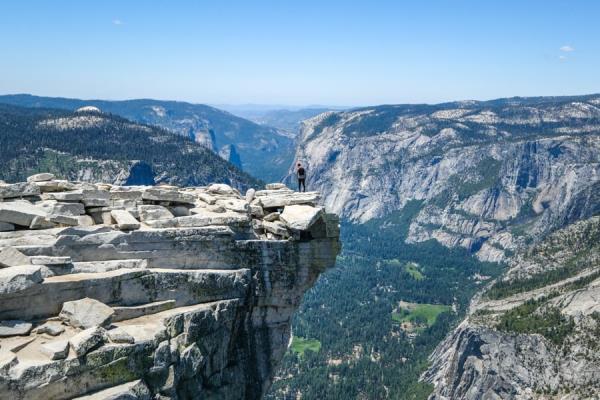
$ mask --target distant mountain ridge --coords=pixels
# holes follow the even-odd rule
[[[411,222],[407,242],[419,242],[434,239],[449,247],[465,247],[485,260],[498,261],[532,238],[600,211],[600,95],[561,97],[509,98],[481,102],[465,101],[431,105],[388,105],[360,108],[344,112],[327,112],[305,121],[299,138],[296,159],[304,161],[309,173],[309,189],[322,191],[326,205],[348,220],[363,222],[400,210],[412,201],[418,201],[420,209]]]
[[[281,106],[275,106],[271,109],[257,108],[252,108],[246,109],[242,107],[224,106],[224,109],[234,114],[262,125],[271,126],[284,131],[295,137],[299,132],[302,121],[328,111],[342,110],[338,107],[327,107],[321,106],[297,108],[288,108]]]
[[[0,102],[24,107],[51,108],[65,109],[72,111],[85,106],[95,106],[105,112],[118,115],[136,122],[158,126],[183,136],[187,136],[215,152],[225,155],[233,154],[235,158],[228,160],[238,164],[242,169],[259,178],[268,181],[278,181],[283,177],[290,164],[294,149],[294,139],[287,133],[268,126],[263,126],[210,106],[183,102],[146,99],[115,101],[43,97],[24,94],[0,96]]]
[[[224,182],[242,190],[260,185],[260,181],[241,171],[201,145],[158,127],[135,123],[115,115],[92,111],[72,112],[54,109],[28,108],[0,104],[0,179],[11,182],[22,181],[29,175],[39,172],[50,172],[63,179],[135,185],[141,184],[148,185],[162,183],[183,186],[205,185],[214,182]]]

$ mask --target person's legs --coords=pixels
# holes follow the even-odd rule
[[[299,191],[307,192],[306,191],[305,179],[301,179],[299,183]],[[300,190],[300,185],[302,186],[302,190]]]
[[[301,190],[301,184],[302,180],[300,179],[298,179],[298,192],[302,191]]]

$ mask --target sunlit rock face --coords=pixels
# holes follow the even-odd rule
[[[600,334],[600,217],[596,216],[576,223],[555,232],[539,243],[513,257],[508,271],[495,283],[473,300],[467,318],[441,343],[430,357],[430,367],[421,378],[435,385],[430,400],[487,399],[595,399],[600,391],[600,353],[597,348]]]
[[[410,225],[407,241],[414,243],[434,239],[446,246],[466,248],[482,260],[501,261],[530,238],[538,238],[558,228],[600,212],[600,117],[599,96],[595,95],[560,98],[525,98],[503,99],[486,102],[457,102],[435,105],[393,105],[362,108],[344,112],[328,112],[305,121],[300,135],[295,159],[303,164],[307,171],[307,184],[310,190],[319,190],[329,210],[348,220],[361,223],[377,218],[384,218],[412,203],[418,202],[419,208]]]
[[[319,193],[296,193],[280,185],[269,185],[269,190],[249,190],[245,196],[225,184],[181,189],[173,186],[120,186],[59,181],[50,174],[40,174],[21,184],[0,184],[0,359],[0,398],[23,399],[119,398],[136,399],[197,399],[204,398],[259,399],[269,386],[276,367],[289,344],[291,317],[305,293],[325,269],[333,266],[340,248],[338,218],[319,207]]]

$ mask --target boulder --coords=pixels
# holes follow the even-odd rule
[[[216,202],[216,198],[207,193],[206,193],[201,192],[197,194],[197,197],[204,202],[208,204],[213,204]]]
[[[0,232],[5,232],[14,231],[15,229],[15,225],[10,223],[4,222],[0,222]]]
[[[17,320],[8,320],[4,321],[0,321],[0,338],[4,337],[17,336],[23,336],[27,335],[31,332],[32,328],[32,324],[28,322]]]
[[[95,221],[94,220],[91,216],[87,215],[82,215],[77,217],[78,221],[78,226],[91,226],[95,225]]]
[[[226,184],[214,184],[210,185],[207,189],[209,193],[213,194],[224,195],[234,195],[236,194],[232,187]]]
[[[111,225],[113,224],[113,220],[112,215],[110,211],[89,211],[89,215],[93,220],[95,225],[96,224]]]
[[[55,177],[55,175],[50,173],[40,173],[28,177],[26,182],[41,182],[53,180]]]
[[[113,201],[117,200],[132,201],[142,201],[142,191],[138,190],[118,189],[113,188],[110,192],[110,197]]]
[[[54,228],[55,224],[49,220],[49,218],[45,216],[37,216],[35,217],[34,217],[30,225],[29,224],[29,228],[33,230],[40,229],[47,229]]]
[[[252,219],[251,225],[254,230],[262,230],[263,228],[263,221],[259,219]]]
[[[279,220],[280,214],[279,212],[273,212],[268,214],[262,219],[265,221],[271,222]]]
[[[61,324],[57,322],[46,322],[45,324],[41,325],[35,329],[35,333],[40,334],[47,334],[53,336],[57,336],[64,332],[65,330],[64,326]]]
[[[14,266],[31,265],[30,258],[25,255],[18,250],[13,247],[7,247],[0,250],[0,268],[12,267]]]
[[[24,201],[17,201],[15,202],[8,202],[0,203],[0,222],[4,222],[25,227],[30,227],[31,224],[35,217],[40,217],[44,218],[48,215],[44,210],[29,203]]]
[[[140,221],[144,222],[150,220],[154,220],[174,218],[174,215],[165,207],[157,205],[139,205],[138,209]]]
[[[78,217],[69,216],[63,215],[49,215],[47,218],[50,222],[62,225],[72,226],[76,226],[80,223]]]
[[[319,192],[292,193],[288,193],[284,192],[283,194],[273,194],[260,197],[260,202],[263,208],[280,208],[285,206],[303,204],[315,204],[319,199]]]
[[[114,343],[128,343],[130,344],[135,342],[135,341],[134,337],[121,328],[118,327],[107,331],[106,333],[110,341]]]
[[[0,199],[5,198],[3,199],[12,198],[17,198],[27,196],[35,196],[40,195],[41,192],[39,187],[32,183],[21,182],[23,183],[5,184],[0,184]]]
[[[267,184],[265,187],[266,190],[273,190],[288,189],[286,185],[282,183],[269,183],[271,184]]]
[[[249,204],[245,200],[239,199],[221,199],[216,201],[216,205],[224,207],[226,209],[236,212],[241,212],[245,213],[248,212]]]
[[[40,346],[41,352],[49,356],[51,360],[57,360],[64,359],[68,356],[69,350],[69,340],[58,340],[56,341],[49,342]]]
[[[109,206],[110,200],[110,193],[107,191],[101,190],[87,189],[82,191],[82,197],[83,195],[82,201],[86,207],[104,207]]]
[[[99,345],[104,342],[105,331],[103,328],[96,326],[89,328],[82,331],[69,339],[69,342],[75,353],[78,357],[82,357],[95,347]]]
[[[88,298],[78,300],[65,302],[59,315],[60,319],[72,326],[84,329],[90,328],[96,326],[107,326],[111,323],[111,319],[114,313],[112,308],[97,300]]]
[[[271,222],[263,221],[263,227],[266,231],[274,234],[280,236],[285,237],[289,236],[289,233],[286,227],[283,223],[279,221]]]
[[[255,198],[272,195],[286,195],[294,194],[294,191],[290,189],[286,188],[285,189],[267,190],[260,190],[256,191],[255,196]]]
[[[120,230],[132,230],[139,229],[140,224],[128,211],[124,210],[112,210],[111,213],[112,218],[115,220]]]
[[[245,198],[246,202],[250,203],[255,198],[256,190],[252,188],[251,188],[246,191]]]
[[[250,204],[250,211],[251,215],[257,218],[262,218],[264,215],[264,211],[262,207],[260,205],[256,204]]]
[[[72,202],[78,202],[83,200],[83,191],[71,191],[69,192],[47,193],[43,193],[42,198],[45,200],[53,200],[65,202],[69,201]]]
[[[54,181],[37,182],[33,183],[38,186],[41,192],[44,193],[60,192],[68,190],[72,190],[76,188],[76,186],[70,182],[53,180]]]
[[[31,256],[30,261],[32,265],[60,265],[69,264],[72,262],[71,257],[67,256]]]
[[[83,203],[69,202],[60,202],[53,200],[44,200],[44,201],[37,203],[36,206],[39,207],[45,211],[50,215],[62,215],[76,217],[85,214],[85,209]]]
[[[42,282],[43,279],[40,266],[26,265],[24,266],[16,266],[0,269],[0,295],[1,295],[19,292]]]
[[[309,229],[323,214],[323,208],[319,207],[314,207],[306,205],[290,205],[285,207],[283,211],[279,217],[289,229],[299,231],[304,231]]]
[[[146,200],[159,201],[178,203],[191,204],[195,204],[196,198],[192,194],[186,193],[176,190],[157,188],[147,188],[142,194],[142,199]]]

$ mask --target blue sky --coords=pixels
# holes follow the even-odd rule
[[[444,0],[436,1],[236,1],[34,1],[20,0],[0,3],[0,93],[31,93],[40,95],[114,99],[147,97],[217,104],[221,103],[360,105],[392,103],[437,102],[462,99],[485,99],[514,96],[583,94],[600,92],[600,1],[563,0],[477,1]]]

